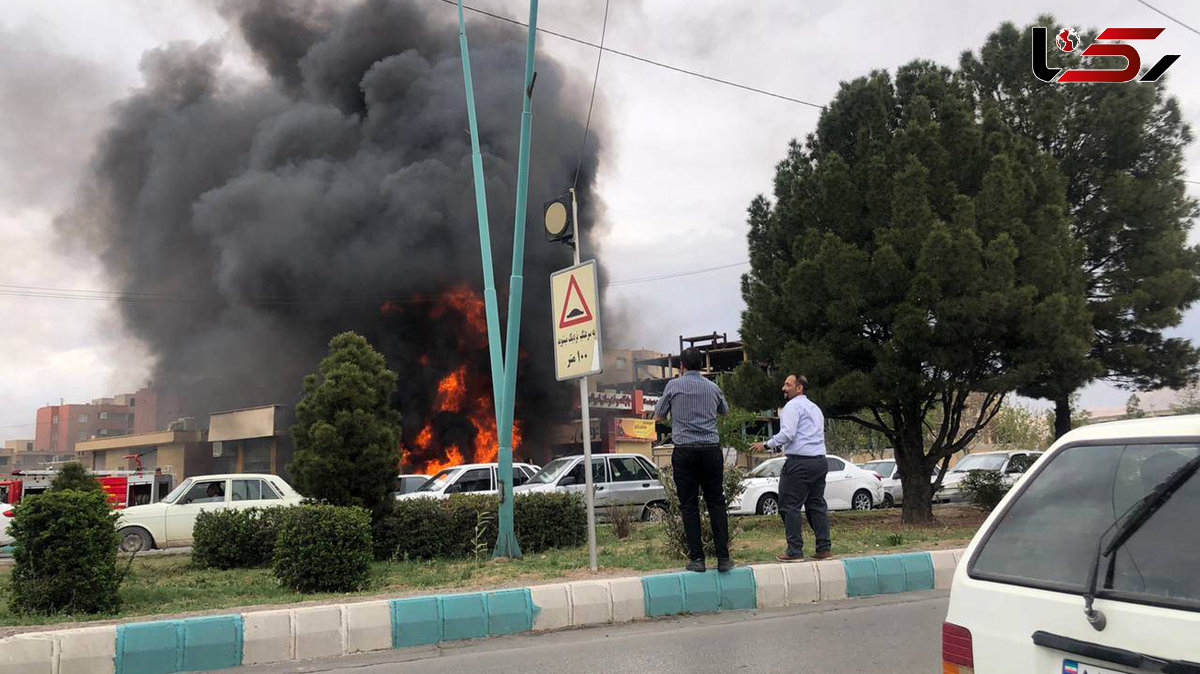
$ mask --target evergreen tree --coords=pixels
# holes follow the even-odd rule
[[[69,462],[62,466],[51,482],[50,490],[65,490],[69,489],[81,491],[102,491],[101,485],[89,472],[83,464],[78,462]]]
[[[885,436],[894,449],[905,493],[903,517],[907,523],[932,520],[930,477],[935,466],[967,447],[999,410],[1005,394],[1029,382],[1047,368],[1079,368],[1087,352],[1090,330],[1083,298],[1078,246],[1071,239],[1065,212],[1064,188],[1052,159],[1007,129],[994,111],[982,115],[970,88],[949,70],[925,61],[900,67],[894,80],[884,71],[843,84],[803,146],[795,141],[777,168],[773,203],[760,196],[749,208],[751,270],[742,281],[746,304],[741,333],[752,357],[808,376],[813,398],[831,419],[850,419]]]
[[[1167,96],[1164,80],[1154,83],[1048,85],[1030,75],[1031,31],[1007,23],[991,34],[978,54],[964,53],[960,68],[987,112],[996,115],[1006,126],[1051,154],[1065,179],[1069,223],[1073,234],[1084,246],[1079,266],[1085,275],[1087,307],[1094,330],[1086,363],[1050,369],[1022,390],[1023,395],[1055,401],[1055,437],[1071,430],[1071,394],[1097,377],[1131,390],[1151,390],[1163,387],[1180,388],[1195,380],[1200,353],[1187,339],[1164,337],[1164,331],[1180,324],[1183,312],[1200,296],[1200,249],[1186,242],[1198,203],[1186,195],[1182,154],[1192,138],[1176,99]],[[1080,66],[1078,52],[1069,56],[1050,43],[1047,48],[1050,67]],[[1122,57],[1088,58],[1087,68],[1124,68]],[[1060,24],[1052,16],[1043,16],[1034,25],[1045,26],[1052,35]],[[1097,36],[1094,30],[1080,38],[1085,45]]]
[[[399,469],[400,413],[391,407],[390,400],[397,384],[397,375],[386,367],[385,359],[362,337],[351,331],[334,336],[330,343],[329,354],[321,362],[317,373],[308,375],[303,382],[303,396],[296,407],[296,422],[292,428],[296,454],[289,467],[297,489],[306,496],[335,505],[358,506],[375,511],[387,501]]]

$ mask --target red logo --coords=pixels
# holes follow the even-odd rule
[[[1032,69],[1035,77],[1044,82],[1073,83],[1124,83],[1133,81],[1146,82],[1156,82],[1179,57],[1179,55],[1165,55],[1138,79],[1141,68],[1141,56],[1134,46],[1119,41],[1155,40],[1166,29],[1162,28],[1107,28],[1098,35],[1095,42],[1079,52],[1082,57],[1119,56],[1126,60],[1126,67],[1122,69],[1099,69],[1081,68],[1065,69],[1047,67],[1047,46],[1048,30],[1044,27],[1034,27],[1032,35]],[[1060,50],[1067,53],[1075,52],[1080,43],[1073,29],[1063,29],[1055,35],[1055,43]]]
[[[1068,28],[1061,31],[1056,37],[1056,44],[1061,51],[1068,52],[1074,52],[1077,38],[1074,30]]]

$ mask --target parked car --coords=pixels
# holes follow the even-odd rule
[[[0,547],[10,546],[14,543],[14,539],[7,531],[8,527],[12,520],[13,514],[12,506],[3,502],[0,506],[4,510],[0,511]]]
[[[1022,474],[1041,456],[1043,452],[1025,451],[999,451],[966,455],[948,470],[939,490],[935,493],[934,500],[938,502],[954,502],[966,500],[966,496],[961,492],[960,484],[969,472],[978,470],[998,472],[1003,475],[1007,484],[1011,487],[1018,477]]]
[[[866,470],[872,471],[881,477],[882,485],[884,491],[881,506],[887,508],[903,503],[903,488],[900,480],[898,467],[894,459],[886,460],[878,460],[865,463],[861,467]]]
[[[130,507],[121,511],[117,526],[120,540],[120,549],[124,552],[134,552],[155,548],[162,549],[191,545],[193,528],[198,515],[205,511],[293,505],[302,502],[302,496],[278,476],[266,474],[226,474],[189,477],[158,503]]]
[[[1017,482],[975,535],[955,570],[943,636],[943,671],[988,674],[1016,672],[1087,672],[1096,674],[1200,671],[1200,574],[1196,574],[1196,560],[1200,558],[1200,536],[1196,532],[1200,504],[1200,416],[1190,415],[1114,422],[1081,427],[1064,435]]]
[[[594,505],[598,517],[610,517],[615,507],[633,508],[642,520],[655,520],[666,506],[666,492],[660,480],[658,468],[641,454],[594,454],[592,458]],[[516,493],[528,493],[562,491],[582,494],[586,487],[584,456],[560,457],[550,462],[522,486],[516,489]]]
[[[456,466],[442,470],[424,483],[414,491],[396,496],[397,500],[405,500],[415,498],[444,498],[456,493],[497,493],[496,463],[481,463]],[[521,485],[539,470],[539,466],[523,463],[513,463],[514,486]]]
[[[396,478],[395,487],[392,493],[395,496],[411,493],[418,489],[430,479],[429,475],[409,474],[401,474]]]
[[[839,457],[830,455],[825,457],[829,467],[826,479],[825,499],[830,510],[868,510],[884,501],[884,492],[881,478],[873,472],[865,470]],[[731,513],[745,515],[760,514],[777,514],[779,510],[779,475],[785,461],[785,457],[776,457],[766,461],[748,473],[745,492],[728,506]]]

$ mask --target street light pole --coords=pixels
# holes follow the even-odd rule
[[[588,376],[583,376],[580,380],[580,394],[582,435],[585,470],[585,498],[587,517],[589,567],[592,572],[598,572],[597,557],[593,478],[590,423],[590,410],[588,400]],[[581,241],[579,233],[579,222],[576,191],[573,186],[570,190],[574,233],[573,239],[574,263],[577,267],[581,262]]]

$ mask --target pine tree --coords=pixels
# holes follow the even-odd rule
[[[400,413],[391,407],[391,396],[396,387],[398,376],[386,367],[385,359],[362,337],[351,331],[334,336],[317,373],[308,375],[303,382],[303,396],[296,407],[296,422],[292,428],[296,454],[289,467],[297,489],[306,496],[335,505],[360,506],[376,512],[389,496],[400,465]]]
[[[1197,213],[1197,202],[1186,195],[1182,154],[1192,138],[1177,101],[1166,94],[1165,80],[1149,83],[1060,85],[1043,83],[1030,75],[1031,26],[1020,30],[1008,22],[991,34],[978,54],[964,53],[960,68],[987,111],[998,117],[1004,125],[1053,156],[1065,180],[1069,222],[1073,236],[1084,245],[1079,264],[1085,275],[1087,309],[1094,329],[1086,363],[1051,368],[1021,391],[1024,395],[1056,402],[1055,437],[1071,430],[1071,394],[1096,378],[1136,391],[1183,387],[1196,380],[1200,352],[1186,339],[1165,337],[1164,331],[1180,324],[1183,312],[1200,296],[1200,248],[1187,244],[1189,228]],[[1078,56],[1068,56],[1049,44],[1050,67],[1078,66]],[[1088,60],[1089,68],[1122,68],[1125,61],[1117,56]],[[1051,16],[1043,16],[1033,25],[1053,27],[1061,25]],[[1081,37],[1085,45],[1096,39],[1095,30]]]
[[[932,469],[969,445],[999,410],[1005,394],[1035,379],[1044,369],[1082,367],[1090,333],[1083,297],[1079,247],[1072,241],[1066,219],[1064,189],[1052,158],[1009,131],[995,113],[982,114],[970,89],[947,68],[916,61],[899,69],[894,80],[884,71],[843,84],[803,146],[794,141],[776,173],[773,203],[760,196],[749,208],[751,271],[743,278],[744,312],[741,334],[753,358],[809,377],[812,398],[830,419],[849,419],[886,437],[894,449],[905,493],[903,517],[906,522],[931,521]]]

